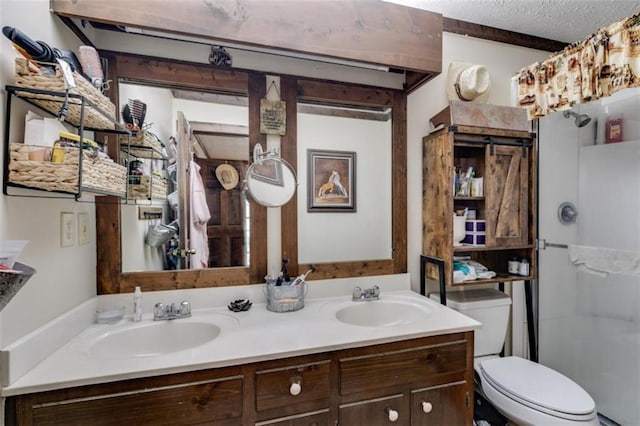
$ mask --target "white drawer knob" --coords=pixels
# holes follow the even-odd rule
[[[432,411],[433,407],[431,403],[423,401],[421,404],[423,412],[428,414],[429,413]]]
[[[300,382],[297,381],[292,383],[289,390],[291,395],[294,396],[299,395],[301,392],[301,386]]]
[[[392,409],[388,409],[388,418],[390,422],[394,422],[398,420],[399,416],[399,415],[398,411]]]

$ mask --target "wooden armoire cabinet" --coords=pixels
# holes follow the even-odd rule
[[[450,126],[423,137],[423,255],[444,261],[444,279],[446,285],[506,282],[518,280],[532,280],[535,269],[535,199],[536,177],[535,160],[536,156],[535,135],[529,132],[469,126]],[[466,209],[475,211],[476,219],[484,221],[483,244],[454,246],[453,233],[454,212]],[[493,278],[453,283],[453,264],[454,258],[470,259],[480,263],[498,274]],[[483,177],[482,194],[460,195],[455,186],[455,172],[461,170],[468,170],[472,167],[476,177]],[[530,264],[528,275],[508,274],[508,261],[515,258],[519,260],[526,259]],[[439,279],[438,268],[430,263],[426,269],[427,278]]]

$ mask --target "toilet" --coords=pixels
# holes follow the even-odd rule
[[[499,357],[505,339],[511,302],[509,296],[495,289],[475,289],[447,293],[447,306],[464,314],[482,323],[481,329],[475,331],[474,342],[474,368],[480,379],[482,391],[495,408],[513,423],[520,425],[538,425],[594,426],[599,425],[595,403],[589,394],[577,384],[565,376],[549,368],[522,358],[513,356]],[[440,301],[438,293],[430,295],[430,298]]]

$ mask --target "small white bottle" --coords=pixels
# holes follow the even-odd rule
[[[138,286],[135,287],[134,296],[134,311],[133,320],[134,322],[138,322],[142,320],[142,295],[141,288]]]

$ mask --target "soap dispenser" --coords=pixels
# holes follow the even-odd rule
[[[135,287],[134,296],[134,311],[133,320],[134,322],[138,322],[142,320],[142,295],[141,288],[138,286]]]

